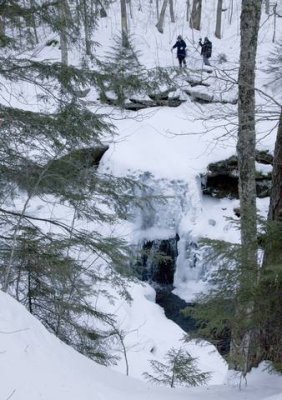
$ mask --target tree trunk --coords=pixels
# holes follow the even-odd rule
[[[231,0],[229,10],[229,24],[233,23],[232,22],[233,14],[233,6],[234,8],[233,0]]]
[[[159,20],[160,13],[159,12],[159,0],[156,0],[156,6],[157,20]]]
[[[241,21],[240,27],[241,35],[240,67],[238,80],[239,92],[238,111],[239,123],[237,149],[238,160],[241,227],[242,263],[239,280],[239,293],[244,293],[248,292],[247,285],[255,285],[258,271],[257,268],[257,229],[256,212],[255,149],[256,145],[255,122],[255,72],[258,34],[261,11],[261,1],[257,0],[242,0]],[[232,358],[238,362],[237,368],[242,370],[244,375],[249,371],[252,366],[252,345],[254,338],[254,333],[249,322],[252,314],[254,304],[252,300],[245,300],[242,304],[242,299],[238,297],[236,314],[243,322],[244,328],[236,331],[232,332]]]
[[[265,12],[268,16],[270,12],[270,4],[269,0],[265,0]]]
[[[172,23],[175,23],[175,18],[174,9],[173,0],[169,0],[170,17]]]
[[[258,311],[263,310],[262,315],[262,326],[261,333],[259,361],[267,359],[278,365],[282,365],[282,298],[281,294],[282,290],[282,242],[281,238],[282,228],[282,109],[281,107],[280,117],[274,153],[272,177],[272,186],[268,218],[267,235],[262,272],[262,288],[261,293],[262,304]]]
[[[190,25],[191,29],[193,29],[200,30],[201,20],[202,1],[203,0],[193,0],[192,12],[191,14],[190,21]]]
[[[36,44],[40,43],[39,42],[37,31],[37,26],[36,22],[35,13],[31,16],[32,20],[32,26],[34,34]],[[31,0],[30,2],[30,6],[33,8],[35,8],[36,5],[34,0]]]
[[[0,15],[0,41],[3,41],[5,36],[5,19],[3,15]]]
[[[272,42],[274,43],[276,39],[276,31],[277,15],[277,2],[273,7],[273,13],[274,17],[273,26],[273,35]]]
[[[90,56],[92,55],[91,36],[91,24],[89,18],[90,17],[91,19],[91,12],[87,8],[86,0],[83,0],[83,19],[85,39],[85,43],[86,55]]]
[[[61,62],[66,65],[68,65],[68,47],[67,30],[67,26],[69,23],[69,15],[70,17],[69,6],[67,0],[61,0],[59,3],[59,12],[61,24],[60,33],[60,37],[61,57]]]
[[[280,117],[277,135],[274,154],[273,170],[272,175],[272,188],[270,200],[269,212],[268,219],[272,221],[278,221],[282,223],[282,109],[281,107]]]
[[[187,0],[186,3],[186,20],[188,23],[189,19],[190,5],[190,0]]]
[[[28,291],[27,295],[28,299],[28,309],[31,314],[33,314],[32,299],[32,294],[31,296],[32,291],[31,284],[31,272],[28,268]]]
[[[121,10],[121,21],[122,39],[122,45],[123,47],[127,47],[128,45],[128,30],[127,19],[126,0],[120,0]]]
[[[163,33],[164,20],[165,16],[165,12],[168,4],[168,0],[164,0],[163,3],[159,19],[157,24],[156,25],[157,28],[160,33]]]
[[[221,26],[222,14],[222,10],[223,0],[218,0],[217,5],[217,12],[216,23],[215,36],[220,39],[221,39]]]
[[[129,8],[130,18],[133,19],[132,4],[131,0],[126,0]]]

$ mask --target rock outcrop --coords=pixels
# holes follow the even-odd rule
[[[225,160],[209,164],[207,169],[207,173],[202,176],[202,188],[203,194],[218,198],[239,198],[238,187],[239,176],[238,175],[238,165],[237,156],[233,156]],[[270,196],[271,182],[271,173],[264,174],[257,171],[256,182],[257,197],[262,198]],[[256,161],[259,163],[268,164],[272,165],[272,156],[267,152],[256,151]]]

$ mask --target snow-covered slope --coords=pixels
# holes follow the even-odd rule
[[[239,391],[238,387],[230,385],[177,390],[153,387],[131,378],[97,365],[64,344],[52,335],[18,303],[7,295],[0,292],[0,374],[1,378],[0,393],[0,398],[4,400],[10,399],[17,400],[89,400],[93,399],[102,400],[148,399],[156,400],[189,399],[239,400],[243,399],[254,400],[280,400],[282,395],[282,382],[274,376],[269,376],[261,370],[257,370],[250,376],[248,387]]]
[[[117,128],[117,137],[107,139],[110,146],[100,165],[102,171],[124,176],[133,174],[143,180],[152,190],[152,194],[167,196],[167,205],[154,204],[154,214],[146,210],[136,213],[135,218],[111,229],[113,233],[126,237],[131,243],[136,244],[143,240],[166,239],[179,234],[177,269],[174,280],[176,294],[189,301],[204,287],[199,273],[191,269],[186,254],[186,244],[203,236],[235,242],[239,241],[239,233],[227,219],[234,216],[233,209],[239,205],[237,200],[203,198],[199,179],[209,163],[227,158],[235,153],[236,139],[236,128],[231,132],[226,131],[227,121],[218,105],[198,105],[186,97],[187,101],[177,108],[157,108],[144,110],[137,113],[120,111],[95,103],[99,110],[108,114]],[[50,334],[18,304],[7,296],[0,293],[0,398],[16,400],[86,400],[90,399],[107,400],[134,398],[160,400],[172,399],[225,400],[282,400],[282,377],[270,376],[261,368],[253,372],[248,379],[248,386],[239,391],[236,379],[228,376],[226,364],[211,345],[192,342],[184,346],[197,358],[202,371],[212,371],[211,386],[194,389],[175,390],[155,388],[121,374],[99,366],[67,347]],[[177,61],[169,50],[180,32],[188,43],[188,69],[201,68],[202,61],[196,46],[199,37],[207,35],[212,39],[214,51],[211,63],[216,66],[210,79],[212,92],[215,85],[215,74],[227,70],[236,77],[239,51],[239,1],[235,2],[233,21],[229,26],[227,13],[223,16],[223,40],[213,38],[215,0],[203,0],[203,27],[201,33],[191,32],[185,19],[183,0],[175,0],[177,24],[171,24],[167,16],[164,35],[159,34],[155,27],[155,15],[152,9],[154,2],[142,2],[140,11],[140,1],[133,1],[133,19],[129,25],[137,48],[142,52],[141,60],[148,68],[177,66]],[[131,305],[118,298],[113,306],[95,299],[101,308],[108,307],[116,314],[120,329],[125,333],[125,342],[129,363],[129,376],[142,378],[142,373],[148,369],[150,359],[162,360],[169,348],[180,346],[183,332],[177,325],[166,319],[161,308],[154,303],[154,291],[148,286],[132,284],[130,292],[133,298]],[[111,46],[113,37],[119,30],[120,19],[118,1],[109,11],[109,17],[102,20],[94,38],[103,45],[97,49],[97,55],[102,56]],[[267,90],[267,77],[262,71],[266,64],[266,59],[272,47],[272,21],[263,16],[258,53],[258,86]],[[275,131],[268,135],[275,123],[267,121],[258,126],[258,144],[260,148],[273,150]],[[36,198],[28,211],[38,216],[47,212],[66,215],[58,205],[51,211],[38,204]],[[44,48],[37,55],[39,59],[59,59],[59,49]],[[34,107],[36,98],[25,85],[19,88],[28,101],[23,101],[24,108]],[[226,53],[228,62],[221,66],[216,61],[219,53]],[[265,215],[268,203],[267,199],[258,201],[259,208]],[[236,105],[228,108],[233,115],[229,120],[236,125]],[[123,357],[115,368],[124,373],[125,369]],[[90,101],[97,101],[97,95],[93,89],[89,96]],[[71,60],[77,64],[77,55],[74,50]],[[180,93],[185,82],[180,79],[178,89]],[[14,103],[20,107],[19,100],[15,94]],[[277,26],[277,37],[282,30]],[[149,225],[144,224],[145,219],[150,221]],[[258,96],[258,103],[264,101]],[[219,118],[214,121],[211,116]]]
[[[120,176],[134,174],[151,188],[151,194],[168,197],[166,207],[154,203],[154,210],[148,218],[148,209],[138,214],[127,232],[121,228],[120,234],[127,234],[131,243],[141,242],[145,240],[166,239],[179,235],[177,268],[174,281],[175,293],[187,301],[193,301],[197,293],[205,288],[201,274],[203,264],[199,263],[199,272],[191,271],[185,250],[190,242],[196,242],[201,237],[237,242],[241,237],[236,225],[230,222],[230,217],[238,220],[233,211],[240,205],[238,200],[223,199],[219,200],[202,196],[200,174],[204,173],[209,163],[226,159],[236,153],[237,125],[237,105],[216,103],[212,104],[198,104],[186,96],[186,102],[176,108],[163,107],[144,110],[138,112],[112,113],[112,117],[117,127],[118,136],[114,140],[109,142],[110,148],[103,157],[101,170]],[[133,35],[134,43],[142,53],[141,60],[147,67],[163,66],[161,67],[176,66],[175,58],[171,58],[170,48],[177,34],[181,33],[187,42],[188,48],[187,67],[188,75],[193,79],[196,68],[202,68],[202,61],[197,47],[198,37],[208,35],[213,43],[212,74],[203,73],[210,87],[202,89],[215,96],[227,91],[226,80],[237,79],[240,43],[239,27],[240,1],[234,3],[232,23],[228,23],[229,2],[226,2],[227,12],[223,14],[223,37],[220,41],[213,36],[216,2],[203,0],[202,28],[200,32],[191,32],[185,19],[183,2],[175,1],[176,23],[172,25],[167,14],[163,35],[158,33],[153,22],[152,4],[147,3],[138,8],[138,4],[133,1],[133,19],[130,31]],[[274,47],[272,42],[273,28],[273,21],[262,13],[257,62],[257,87],[270,94],[272,90],[267,84],[269,77],[265,72],[268,56]],[[112,26],[119,27],[119,14],[118,3],[111,10],[109,19],[102,21],[97,36],[103,45],[97,52],[102,56],[116,33]],[[262,119],[257,126],[257,148],[273,152],[276,132],[275,126],[276,121],[266,121]],[[256,102],[265,110],[275,109],[274,105],[258,93]],[[267,215],[268,199],[259,199],[257,203],[260,214]],[[177,79],[178,94],[183,95],[183,89],[187,83],[187,74]],[[222,64],[218,62],[218,55],[225,53],[228,61]],[[230,91],[237,96],[236,84]],[[281,24],[277,29],[277,38],[281,33]],[[104,112],[112,112],[112,108],[106,107]]]

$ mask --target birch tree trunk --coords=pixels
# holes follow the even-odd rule
[[[173,0],[169,0],[170,17],[172,23],[175,23],[175,16],[174,9]]]
[[[200,30],[201,20],[202,1],[203,0],[193,0],[192,12],[191,14],[190,21],[190,25],[191,29],[193,29]]]
[[[168,0],[164,0],[163,3],[158,22],[156,25],[157,28],[160,33],[163,33],[164,20],[165,16],[166,9],[168,4]]]
[[[221,28],[222,12],[223,0],[218,0],[217,5],[217,10],[216,23],[215,36],[220,39],[221,39]]]
[[[239,279],[239,293],[248,293],[248,289],[247,285],[255,285],[258,272],[257,261],[257,230],[256,209],[255,152],[256,144],[255,121],[255,72],[258,34],[261,11],[261,0],[242,0],[241,21],[240,27],[241,35],[240,67],[238,80],[239,92],[238,111],[239,123],[237,149],[238,160],[241,225],[242,264]],[[232,358],[238,362],[237,368],[241,370],[245,376],[252,366],[252,362],[253,356],[252,351],[254,350],[253,343],[255,335],[250,323],[254,305],[253,302],[245,299],[239,298],[237,302],[237,306],[236,315],[244,323],[232,332],[232,339],[231,354]]]
[[[265,12],[268,16],[270,12],[270,4],[269,0],[265,0]]]
[[[121,21],[122,39],[122,45],[123,47],[127,47],[128,45],[128,30],[127,19],[126,0],[120,0],[121,10]]]

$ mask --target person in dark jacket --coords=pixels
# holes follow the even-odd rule
[[[209,58],[211,57],[212,51],[212,44],[206,36],[204,39],[204,43],[202,43],[202,39],[200,37],[199,44],[201,47],[201,55],[203,56],[203,60],[204,64],[210,66]]]
[[[174,48],[177,48],[177,56],[179,63],[180,68],[182,68],[182,63],[185,67],[186,65],[186,59],[185,61],[186,55],[186,44],[181,35],[180,34],[177,38],[177,40],[173,47],[171,49],[172,52]]]

